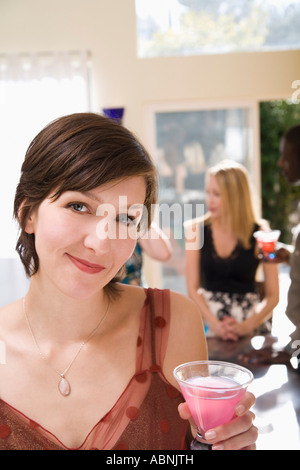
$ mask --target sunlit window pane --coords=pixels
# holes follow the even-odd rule
[[[300,0],[172,0],[135,0],[136,6],[138,42],[138,57],[147,57],[210,54],[243,51],[267,51],[295,49],[300,48]]]
[[[14,196],[26,150],[33,137],[47,124],[54,119],[65,114],[89,111],[89,95],[88,66],[86,54],[80,52],[76,53],[66,53],[28,54],[12,56],[8,55],[0,55],[0,128],[1,132],[0,147],[0,199],[6,203],[2,206],[1,219],[0,244],[0,258],[9,258],[17,256],[15,250],[17,235],[16,225],[12,218]]]

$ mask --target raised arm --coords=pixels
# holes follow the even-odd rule
[[[196,306],[192,301],[182,294],[172,292],[170,301],[171,303],[171,317],[169,337],[163,369],[164,373],[167,378],[174,386],[179,387],[173,376],[173,371],[176,366],[185,362],[207,359],[207,348],[202,319]]]
[[[159,227],[156,223],[152,222],[151,226],[145,237],[141,237],[139,240],[139,243],[145,253],[150,257],[155,260],[163,262],[169,260],[172,254],[172,247],[170,242],[167,236]]]
[[[202,321],[197,308],[193,302],[180,294],[175,293],[171,293],[171,320],[169,338],[163,369],[166,378],[178,389],[178,385],[173,376],[173,369],[180,364],[187,362],[207,359],[207,351],[205,338]],[[254,416],[250,409],[255,403],[255,396],[248,391],[241,401],[236,405],[236,415],[234,419],[228,423],[208,431],[206,436],[213,446],[213,449],[226,449],[231,450],[246,449],[254,449],[257,436],[257,430],[253,425],[253,420]],[[190,412],[186,403],[182,403],[179,407],[179,411],[181,418],[190,420],[192,433],[196,435],[196,429],[191,416]]]

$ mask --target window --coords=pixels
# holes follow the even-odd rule
[[[0,306],[5,305],[25,295],[28,287],[28,282],[22,265],[15,251],[15,247],[17,239],[17,227],[12,219],[14,195],[26,149],[34,136],[47,124],[52,120],[62,115],[75,112],[90,111],[89,86],[89,60],[88,55],[85,51],[73,52],[65,52],[5,55],[0,53],[0,130],[1,134],[0,145],[0,196],[2,204],[1,210],[0,253]]]
[[[185,275],[184,233],[183,222],[196,216],[201,216],[206,212],[205,201],[205,176],[207,168],[226,158],[234,159],[247,167],[254,187],[259,191],[260,185],[258,129],[259,109],[256,103],[249,102],[227,103],[162,103],[150,105],[147,110],[147,145],[157,165],[159,176],[159,203],[160,207],[168,206],[170,217],[158,220],[160,226],[170,238],[173,249],[172,259],[161,265],[152,265],[149,276],[153,270],[153,278],[159,287],[172,289],[186,294]],[[159,210],[159,216],[163,214],[163,210]]]
[[[300,0],[200,0],[135,0],[137,21],[138,49],[138,57],[176,56],[187,55],[216,54],[243,51],[268,51],[294,49],[300,48]]]
[[[0,55],[0,127],[1,131],[0,148],[0,193],[1,201],[6,201],[2,206],[1,217],[0,248],[0,258],[6,258],[15,257],[16,231],[15,225],[12,221],[13,203],[15,190],[19,177],[20,169],[28,146],[33,137],[47,124],[52,120],[62,115],[74,112],[89,111],[89,77],[88,54],[84,51],[66,52],[6,55]]]

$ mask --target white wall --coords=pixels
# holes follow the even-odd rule
[[[138,59],[136,55],[136,32],[134,0],[0,0],[0,53],[8,52],[81,49],[91,50],[93,77],[93,111],[99,111],[106,106],[126,106],[125,124],[137,133],[141,139],[145,138],[144,117],[143,110],[145,105],[152,102],[189,100],[244,99],[254,98],[260,100],[291,97],[292,91],[291,85],[293,81],[300,78],[300,51],[285,52],[255,53],[185,57],[178,58]]]
[[[146,111],[148,106],[163,102],[189,102],[213,101],[286,99],[293,93],[292,82],[300,78],[300,51],[254,53],[149,59],[138,59],[136,53],[136,29],[134,0],[0,0],[0,53],[87,49],[91,52],[92,74],[92,110],[98,112],[107,106],[125,106],[126,110],[124,124],[131,129],[149,146]]]

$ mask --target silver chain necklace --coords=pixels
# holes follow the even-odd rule
[[[110,301],[108,301],[108,305],[105,313],[97,325],[85,340],[81,343],[79,348],[76,354],[73,358],[70,363],[65,370],[61,373],[55,368],[50,364],[48,365],[57,373],[58,373],[61,378],[58,384],[58,389],[61,395],[65,397],[69,396],[71,392],[71,387],[69,382],[65,376],[73,364],[80,353],[84,345],[88,343],[95,334],[102,323],[105,319],[109,311]],[[41,357],[46,362],[48,358],[42,352],[39,346],[35,337],[26,311],[25,302],[25,296],[23,299],[23,310],[26,321],[30,334]]]

